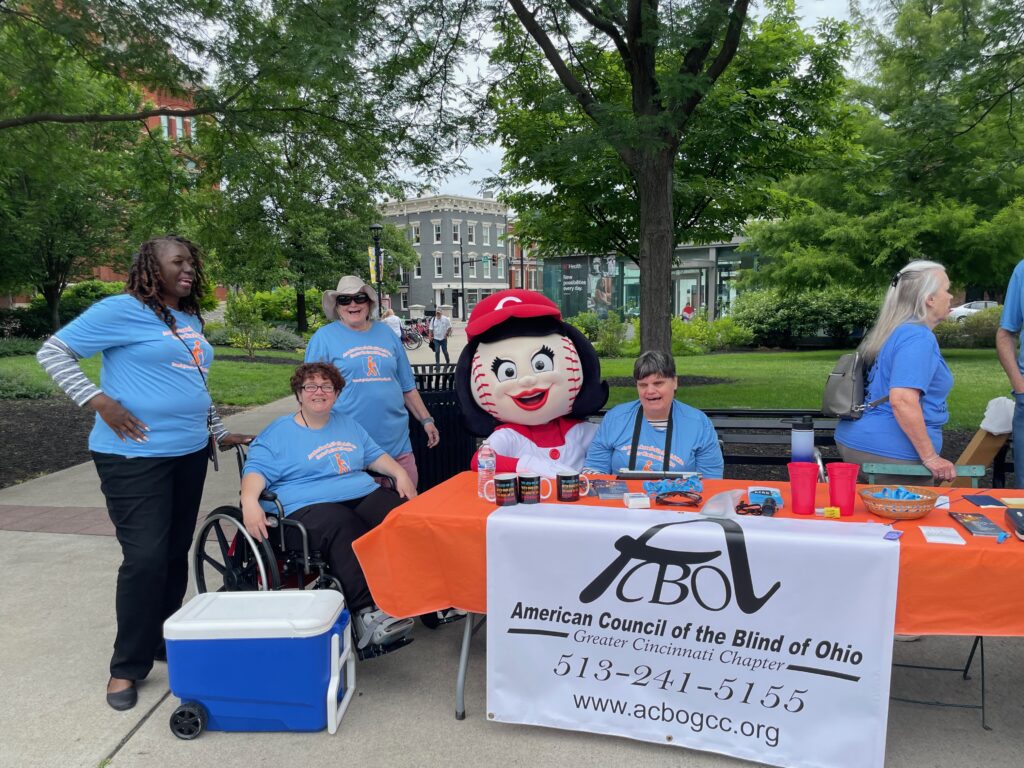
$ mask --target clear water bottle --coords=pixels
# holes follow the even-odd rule
[[[486,498],[485,491],[485,485],[494,479],[496,467],[496,454],[486,441],[485,441],[479,450],[477,455],[478,469],[478,496],[482,498]]]
[[[807,414],[802,417],[786,420],[793,425],[791,429],[791,454],[793,462],[814,462],[814,427],[813,418]]]

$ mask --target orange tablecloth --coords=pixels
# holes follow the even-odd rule
[[[486,519],[495,506],[476,497],[476,473],[464,472],[395,509],[381,526],[358,540],[354,546],[377,604],[393,616],[411,616],[452,606],[476,613],[486,613]],[[900,567],[895,631],[899,633],[1001,636],[1024,636],[1024,591],[1018,587],[1024,571],[1024,543],[1013,537],[999,545],[994,538],[973,536],[961,528],[942,510],[934,510],[922,519],[895,524],[905,533],[900,540]],[[966,546],[927,544],[918,528],[921,524],[957,527],[966,541]],[[980,510],[962,499],[963,493],[982,492],[1000,495],[1000,490],[941,489],[950,495],[952,511],[980,511],[1005,528],[1001,510]],[[722,490],[747,487],[751,482],[738,480],[705,480],[705,499]],[[865,510],[858,496],[855,514],[841,520],[857,522],[886,522]],[[788,483],[761,483],[781,488],[787,507],[778,515],[797,517],[789,512]],[[621,503],[588,497],[577,503],[621,507]],[[827,504],[827,485],[818,484],[817,507]],[[809,578],[828,578],[828,574],[808,574]],[[842,584],[836,584],[836,596],[841,600]],[[1004,491],[1004,495],[1021,495],[1021,491]],[[564,504],[568,512],[575,505]]]

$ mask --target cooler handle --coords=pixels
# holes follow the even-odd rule
[[[327,693],[327,724],[328,730],[331,735],[335,734],[346,711],[355,690],[355,658],[351,650],[351,624],[347,623],[343,631],[344,637],[337,631],[333,632],[331,638],[331,675]],[[337,695],[341,682],[341,672],[343,664],[346,669],[346,690],[341,701],[337,701]]]

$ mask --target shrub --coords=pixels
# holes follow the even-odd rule
[[[726,316],[710,323],[710,348],[714,350],[733,349],[752,346],[754,337],[752,332],[738,324],[732,317]]]
[[[230,333],[228,328],[223,323],[211,322],[204,325],[203,333],[209,344],[216,346],[224,346],[230,344]]]
[[[576,327],[586,338],[592,342],[597,342],[601,322],[595,312],[583,312],[567,320],[568,323]]]
[[[833,286],[829,288],[785,295],[776,289],[747,291],[738,295],[732,309],[731,316],[738,325],[752,333],[754,343],[764,346],[792,346],[795,338],[815,336],[823,333],[834,338],[840,344],[851,344],[860,331],[873,323],[880,305],[881,295],[840,286]]]
[[[621,350],[625,335],[625,327],[616,312],[609,312],[607,319],[599,321],[597,336],[595,348],[599,357],[621,357]]]
[[[963,324],[952,321],[942,321],[935,327],[934,332],[940,347],[945,349],[958,348],[967,348],[972,345]]]
[[[264,321],[258,304],[252,298],[242,294],[236,294],[229,297],[226,310],[225,318],[229,328],[230,340],[232,345],[245,349],[250,359],[255,359],[255,350],[269,348],[267,338],[269,327]]]
[[[999,327],[1002,311],[1002,307],[991,307],[966,317],[963,323],[955,323],[962,326],[971,347],[980,348],[994,348],[996,331]]]
[[[22,337],[11,337],[9,338],[0,338],[0,358],[24,355],[34,355],[38,350],[41,342],[37,339],[30,339]]]
[[[66,323],[83,312],[94,303],[106,297],[123,293],[125,285],[123,282],[105,282],[97,280],[86,280],[70,286],[66,289],[61,299],[60,313],[62,323]],[[45,301],[39,295],[33,302],[38,300],[45,308]]]
[[[276,327],[268,329],[267,336],[267,342],[270,348],[278,350],[293,352],[297,351],[305,346],[305,342],[302,337],[292,332],[282,328]]]

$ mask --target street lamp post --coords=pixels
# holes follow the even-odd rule
[[[461,233],[460,234],[459,242],[460,252],[459,256],[460,260],[460,296],[459,319],[463,321],[465,320],[465,309],[466,305],[464,281],[464,267],[465,261],[463,257],[463,247]]]
[[[373,223],[369,228],[372,234],[374,245],[374,253],[377,282],[378,308],[378,314],[382,315],[383,298],[382,295],[382,280],[383,262],[382,253],[380,245],[380,236],[383,226],[379,223]]]

